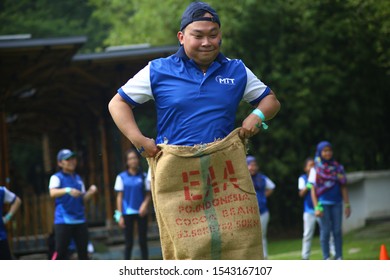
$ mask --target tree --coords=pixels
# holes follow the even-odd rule
[[[68,36],[88,35],[88,41],[81,51],[86,52],[91,52],[101,49],[102,43],[107,33],[107,26],[104,21],[98,21],[91,17],[93,10],[86,0],[82,1],[74,0],[61,1],[39,0],[34,1],[24,0],[15,1],[9,0],[4,0],[0,5],[0,34],[4,35],[19,34],[31,34],[33,38],[42,38]]]
[[[390,3],[386,1],[332,0],[314,1],[306,0],[292,1],[270,0],[257,1],[253,0],[208,1],[218,12],[222,22],[223,42],[222,50],[228,57],[239,57],[263,80],[274,89],[282,103],[282,109],[276,118],[269,123],[270,128],[250,141],[250,152],[258,156],[263,170],[276,181],[279,189],[271,199],[274,225],[293,226],[300,223],[300,203],[297,193],[296,181],[302,170],[302,163],[306,157],[314,154],[316,144],[324,138],[332,142],[338,159],[345,165],[347,172],[388,168],[390,159],[390,126],[383,121],[390,116],[386,107],[389,102],[387,91],[389,87],[389,19]],[[189,1],[168,1],[160,2],[149,0],[131,5],[132,16],[123,25],[123,19],[110,17],[114,23],[112,35],[107,38],[106,44],[127,44],[147,42],[154,45],[175,43],[181,14]],[[237,125],[247,116],[250,110],[247,105],[240,107]]]
[[[213,0],[208,2],[217,10],[222,22],[223,41],[222,52],[230,58],[240,58],[267,84],[275,91],[282,104],[281,110],[275,119],[269,122],[270,129],[250,140],[250,152],[259,157],[261,168],[280,186],[271,198],[273,218],[271,224],[295,227],[300,221],[300,202],[297,193],[297,179],[302,170],[304,158],[314,154],[315,146],[319,141],[326,139],[333,143],[337,159],[344,164],[347,171],[388,169],[390,165],[390,128],[388,123],[390,98],[387,92],[390,87],[390,2],[382,0],[323,0],[319,1],[303,0],[288,1],[282,0],[231,0],[219,1]],[[4,0],[0,7],[0,34],[21,33],[32,33],[34,37],[88,35],[89,41],[83,51],[101,51],[105,46],[147,43],[154,45],[166,45],[177,44],[176,34],[179,28],[181,15],[190,1],[169,0],[165,1],[153,0],[116,0],[60,1],[38,0],[33,2],[25,0],[16,1]],[[237,119],[237,126],[252,110],[246,105],[240,107]],[[153,119],[142,118],[142,126],[151,131]]]

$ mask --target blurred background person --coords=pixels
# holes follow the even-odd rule
[[[260,218],[262,230],[262,238],[264,259],[268,259],[268,253],[267,234],[268,224],[270,219],[270,215],[269,210],[267,206],[267,199],[273,192],[275,188],[275,183],[266,176],[259,171],[259,167],[255,157],[250,155],[246,157],[248,169],[252,179],[253,184],[255,189],[259,207],[260,213]]]
[[[335,249],[335,259],[342,260],[342,223],[343,201],[344,201],[346,219],[350,216],[351,212],[349,201],[348,191],[346,185],[347,180],[343,166],[334,159],[333,154],[333,149],[331,143],[327,141],[322,141],[317,146],[316,152],[314,160],[315,166],[310,170],[308,182],[313,185],[311,193],[316,216],[320,217],[320,239],[323,259],[327,260],[330,259],[330,248],[329,243],[331,234],[333,234]]]
[[[312,167],[314,167],[314,158],[306,158],[303,169],[305,173],[301,174],[298,181],[299,196],[304,199],[303,208],[303,228],[302,251],[301,256],[304,261],[310,259],[311,249],[312,240],[315,233],[316,223],[320,226],[320,219],[315,216],[315,212],[311,196],[311,188],[314,186],[308,182],[308,176]],[[330,241],[330,252],[333,257],[335,255],[335,251],[333,237],[331,234]]]
[[[51,197],[55,199],[54,227],[55,251],[55,259],[61,260],[70,258],[68,249],[72,238],[77,248],[78,259],[84,260],[88,259],[88,226],[86,221],[84,204],[96,193],[97,189],[95,185],[91,185],[87,192],[84,183],[80,176],[76,173],[77,161],[76,154],[72,151],[68,149],[61,149],[57,155],[57,162],[60,170],[51,176],[49,183],[49,192]]]
[[[150,185],[146,180],[147,174],[142,169],[140,163],[141,159],[139,154],[135,149],[131,149],[126,152],[126,170],[117,175],[114,188],[117,194],[116,197],[116,203],[117,209],[115,212],[114,217],[120,227],[124,229],[125,244],[124,259],[127,260],[131,259],[134,240],[134,226],[137,222],[139,244],[141,252],[141,257],[143,260],[147,260],[149,256],[147,243],[148,211],[149,204],[151,200]]]
[[[0,186],[0,218],[1,216],[0,223],[0,260],[13,260],[12,255],[9,246],[6,229],[6,225],[12,218],[20,207],[21,203],[21,199],[17,195],[10,191],[4,186]],[[10,208],[8,212],[3,216],[4,212],[4,208],[5,204],[9,204]]]

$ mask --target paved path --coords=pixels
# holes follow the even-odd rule
[[[98,260],[123,260],[124,250],[124,244],[118,244],[120,245],[115,245],[109,246],[107,251],[103,252],[97,252],[93,254],[93,259]],[[159,240],[150,240],[149,242],[148,240],[149,259],[158,260],[162,260],[162,255],[161,248]],[[136,240],[133,249],[132,259],[141,259],[141,254],[140,249],[137,243],[137,241]]]

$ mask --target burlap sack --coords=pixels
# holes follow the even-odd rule
[[[255,191],[246,163],[246,149],[245,145],[238,135],[239,127],[225,138],[210,144],[192,147],[160,144],[161,152],[154,158],[147,158],[152,174],[152,193],[160,234],[163,259],[263,259],[260,217]]]

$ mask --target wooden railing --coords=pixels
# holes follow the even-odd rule
[[[19,209],[9,224],[7,224],[8,239],[10,242],[10,246],[12,251],[15,256],[27,254],[47,252],[48,247],[47,238],[53,231],[54,207],[54,200],[47,194],[41,195],[25,195],[21,197],[22,201],[21,209]],[[94,225],[105,225],[105,210],[104,199],[98,196],[94,196],[86,205],[86,214],[88,223]]]

